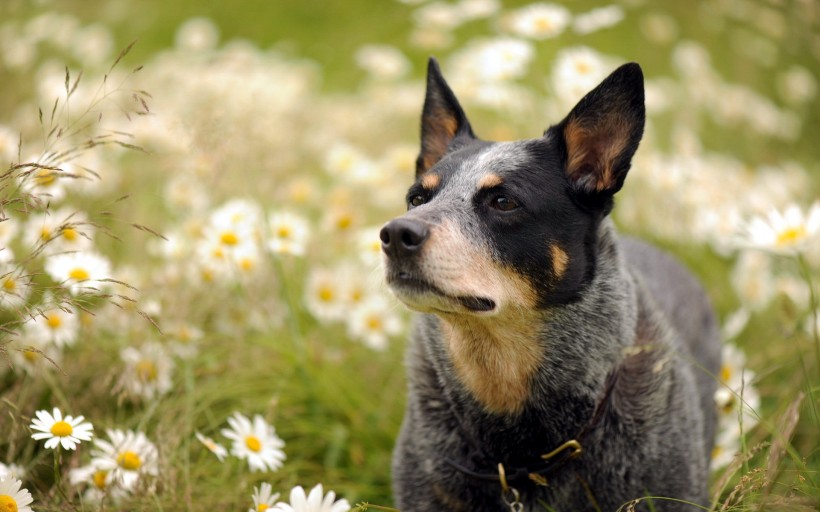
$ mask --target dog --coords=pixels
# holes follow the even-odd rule
[[[699,510],[694,504],[708,506],[707,483],[716,424],[714,394],[720,361],[717,321],[706,295],[695,279],[669,255],[641,241],[618,235],[609,216],[640,142],[645,122],[643,75],[638,63],[623,64],[580,101],[561,122],[548,128],[540,138],[494,143],[478,139],[434,58],[429,61],[415,181],[407,192],[407,212],[385,224],[380,233],[387,286],[400,301],[416,312],[407,352],[408,396],[405,415],[392,458],[393,488],[397,507],[405,511],[585,510],[612,511],[628,506],[636,510]]]

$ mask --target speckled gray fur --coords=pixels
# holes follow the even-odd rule
[[[408,394],[406,413],[393,456],[393,484],[396,506],[403,512],[448,511],[505,511],[499,483],[479,480],[453,467],[449,460],[478,473],[492,473],[500,462],[507,468],[523,467],[572,438],[581,441],[583,453],[547,474],[547,487],[525,479],[515,482],[525,510],[586,511],[616,511],[630,500],[654,496],[651,504],[640,502],[635,510],[696,511],[684,501],[708,506],[707,481],[716,422],[713,399],[720,362],[718,330],[710,302],[696,280],[670,256],[640,241],[618,235],[608,216],[612,195],[620,188],[643,129],[643,78],[636,64],[624,66],[582,100],[563,122],[551,128],[543,138],[504,143],[478,141],[435,64],[431,61],[416,188],[422,200],[383,232],[388,283],[401,299],[417,312],[407,352]],[[532,317],[539,364],[527,380],[528,392],[520,409],[494,412],[461,379],[443,325],[453,315],[477,315],[491,323],[498,315],[519,314],[528,294],[516,295],[497,283],[522,282],[536,293]],[[566,172],[569,122],[594,131],[593,123],[605,123],[601,138],[578,138],[594,152],[611,137],[624,137],[612,163],[613,174],[587,174],[587,166]],[[500,193],[521,196],[524,214],[490,212],[480,190],[487,175],[505,184]],[[485,292],[493,310],[470,310],[457,298]],[[562,248],[566,267],[559,272],[549,249]],[[460,261],[460,257],[489,266],[476,271]],[[422,189],[425,173],[436,174]],[[494,281],[485,275],[495,272],[502,277]],[[400,255],[396,243],[409,244]],[[520,281],[503,281],[511,273]],[[521,231],[532,224],[533,235]]]
[[[487,414],[461,386],[441,340],[438,317],[420,314],[416,320],[407,358],[409,393],[406,414],[394,455],[393,470],[397,505],[403,512],[448,510],[505,511],[498,484],[478,481],[453,469],[443,460],[448,457],[483,471],[492,471],[494,462],[528,461],[570,439],[585,427],[602,395],[608,374],[620,365],[621,369],[604,417],[583,442],[583,454],[550,475],[548,488],[527,484],[519,487],[526,510],[542,510],[539,499],[557,511],[616,510],[624,503],[622,496],[641,497],[646,493],[706,504],[707,471],[716,415],[705,413],[713,406],[714,380],[693,363],[693,355],[713,373],[718,367],[716,324],[709,303],[697,283],[671,258],[636,240],[618,240],[609,222],[601,227],[598,273],[589,291],[581,301],[556,311],[542,329],[542,342],[548,357],[534,380],[532,398],[521,416],[506,417]],[[634,344],[636,329],[654,341],[653,346],[624,362],[624,349]],[[655,510],[698,510],[674,501],[654,501]]]

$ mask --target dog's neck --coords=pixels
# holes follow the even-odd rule
[[[454,376],[461,388],[490,414],[516,416],[528,408],[542,408],[543,404],[529,401],[534,386],[549,394],[571,396],[594,401],[608,375],[620,359],[623,349],[634,338],[636,315],[634,286],[628,274],[623,271],[614,231],[608,221],[600,227],[595,276],[579,301],[544,311],[511,310],[489,318],[448,315],[440,316],[439,327],[445,343],[445,373]]]

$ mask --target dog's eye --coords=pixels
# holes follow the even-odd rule
[[[425,199],[422,195],[418,194],[416,194],[409,198],[408,203],[410,207],[416,207],[421,205],[425,203]]]
[[[491,205],[493,208],[502,211],[510,211],[515,209],[519,207],[517,202],[505,196],[497,196],[492,200]]]

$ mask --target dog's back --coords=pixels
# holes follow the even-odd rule
[[[630,237],[620,237],[620,244],[626,260],[634,271],[641,276],[644,284],[682,342],[686,351],[682,358],[692,361],[702,409],[705,413],[704,429],[705,439],[709,441],[704,447],[709,458],[711,458],[712,441],[715,435],[717,418],[714,398],[721,357],[718,324],[709,300],[700,284],[684,267],[668,254],[640,240]]]

